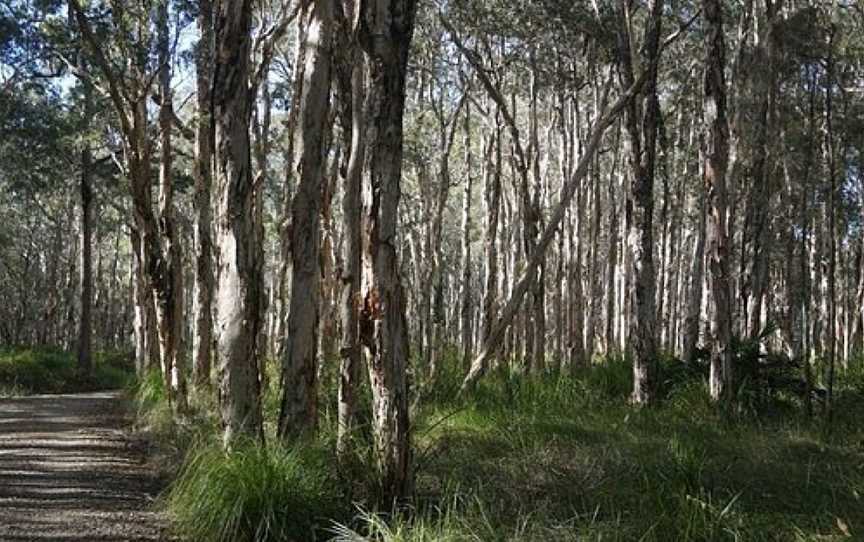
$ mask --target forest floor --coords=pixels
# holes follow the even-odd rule
[[[163,486],[154,468],[147,463],[147,443],[127,430],[129,422],[127,406],[119,391],[64,395],[44,395],[0,400],[0,540],[9,542],[53,540],[74,541],[151,541],[166,540],[167,521],[160,513],[153,511],[152,502]]]

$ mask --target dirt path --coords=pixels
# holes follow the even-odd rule
[[[149,509],[160,485],[152,470],[144,464],[146,446],[126,431],[123,403],[116,392],[45,396],[0,400],[0,541],[166,541],[164,519]]]

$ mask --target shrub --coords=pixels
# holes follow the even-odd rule
[[[0,388],[23,394],[42,393],[63,393],[124,388],[134,379],[134,368],[131,364],[130,358],[122,353],[100,353],[95,355],[92,371],[89,375],[84,375],[79,372],[75,358],[71,353],[52,348],[22,348],[18,347],[0,351]]]

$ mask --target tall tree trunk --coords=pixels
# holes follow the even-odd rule
[[[482,314],[482,326],[481,339],[484,343],[488,340],[495,317],[497,307],[498,285],[498,247],[497,243],[501,202],[501,165],[502,161],[501,144],[501,130],[500,115],[497,111],[494,115],[495,125],[495,130],[488,143],[489,147],[485,154],[486,166],[486,177],[484,181],[484,200],[486,207],[486,215],[484,238],[485,264],[484,292]]]
[[[825,144],[829,182],[827,238],[828,243],[827,288],[827,347],[828,365],[827,384],[828,388],[825,406],[829,421],[833,416],[833,403],[837,342],[836,261],[836,208],[837,174],[834,135],[833,128],[833,87],[835,83],[834,42],[836,28],[832,22],[827,41],[826,83],[825,88]]]
[[[537,237],[542,226],[543,219],[541,210],[542,178],[540,171],[540,159],[537,106],[538,96],[538,86],[536,70],[532,65],[530,92],[531,97],[529,110],[530,124],[530,136],[532,151],[532,175],[534,184],[533,195],[529,211],[526,216],[526,257],[530,257],[537,243]],[[546,263],[544,258],[540,263],[532,290],[533,298],[532,302],[533,314],[531,320],[533,327],[533,348],[531,352],[531,363],[527,366],[538,372],[545,370],[546,346],[546,308],[545,295]],[[522,197],[527,197],[527,182],[522,186],[526,194]],[[534,63],[533,52],[531,62]]]
[[[760,97],[754,144],[752,172],[753,182],[747,204],[743,235],[741,268],[744,284],[741,293],[742,313],[744,317],[744,335],[752,339],[761,333],[764,298],[767,290],[768,256],[766,252],[769,239],[772,159],[770,148],[775,114],[774,110],[777,90],[776,45],[776,24],[783,0],[768,0],[766,4],[765,24],[767,29],[763,44],[757,48],[757,59],[764,67],[754,72],[756,91]]]
[[[156,318],[160,349],[161,365],[166,372],[173,364],[173,338],[170,334],[174,324],[173,316],[175,308],[171,299],[173,286],[170,276],[170,266],[163,251],[160,224],[153,212],[150,169],[151,151],[148,133],[148,109],[149,89],[145,87],[150,81],[151,75],[147,73],[145,63],[138,59],[130,63],[126,74],[118,74],[106,58],[84,10],[78,0],[69,0],[69,6],[97,67],[108,83],[108,93],[115,110],[121,128],[125,158],[126,174],[130,181],[133,206],[134,227],[137,231],[140,244],[139,259],[147,283],[146,287],[152,289],[156,307]],[[140,40],[149,39],[149,30],[144,28]],[[169,385],[169,396],[173,393]],[[114,13],[119,17],[123,13]]]
[[[137,228],[133,226],[130,230],[130,242],[132,253],[132,265],[130,274],[132,283],[134,308],[134,324],[136,367],[137,373],[142,376],[151,371],[159,369],[158,335],[156,329],[156,320],[152,289],[148,285],[142,258],[141,237]]]
[[[687,310],[684,323],[683,353],[686,360],[692,363],[697,355],[697,348],[699,344],[700,320],[702,313],[705,252],[708,205],[707,191],[700,194],[698,204],[699,220],[696,232],[689,277],[689,292],[687,298]]]
[[[265,209],[264,193],[268,172],[268,160],[270,148],[270,130],[272,115],[272,98],[268,76],[269,65],[261,65],[262,76],[255,87],[250,89],[253,102],[250,128],[253,134],[252,151],[254,167],[253,180],[253,216],[256,239],[255,245],[257,252],[256,258],[262,262],[266,262],[265,251],[265,228],[264,223]],[[260,310],[262,317],[257,343],[260,377],[263,389],[267,388],[265,361],[267,357],[268,329],[265,316],[268,312],[268,295],[264,265],[262,265],[262,278]],[[257,99],[260,94],[260,109],[257,104]],[[265,58],[261,62],[270,62]]]
[[[653,259],[653,192],[659,112],[659,104],[656,91],[657,83],[657,65],[660,52],[659,48],[663,0],[649,0],[648,5],[648,18],[645,24],[644,42],[641,47],[641,62],[647,71],[647,79],[639,101],[634,100],[625,110],[625,126],[628,136],[628,146],[630,157],[631,183],[626,206],[629,254],[632,260],[635,282],[630,298],[633,315],[628,310],[630,350],[633,355],[634,388],[631,400],[636,404],[643,405],[652,402],[655,375],[656,353],[656,320],[655,299],[656,277]],[[622,30],[619,44],[622,81],[627,88],[633,84],[634,76],[630,37],[630,7],[622,1]]]
[[[463,370],[467,371],[473,352],[473,331],[472,326],[473,294],[471,259],[471,241],[470,236],[472,223],[471,218],[471,206],[473,182],[474,178],[471,142],[471,125],[470,104],[466,104],[463,122],[466,172],[463,191],[461,257],[462,266],[460,319],[462,358]]]
[[[276,351],[277,357],[282,358],[287,341],[288,315],[290,300],[290,287],[293,260],[292,255],[292,232],[291,217],[296,173],[293,167],[285,167],[285,180],[283,185],[282,210],[283,215],[279,230],[280,242],[280,262],[278,270],[278,298]],[[283,158],[285,164],[295,164],[295,143],[304,78],[305,62],[304,64],[306,41],[305,37],[306,25],[299,25],[293,75],[293,89],[291,105],[286,126],[287,136],[286,150]]]
[[[159,126],[160,133],[159,208],[158,224],[163,252],[160,256],[165,263],[165,276],[160,277],[161,286],[158,295],[160,310],[165,313],[160,319],[160,344],[169,397],[178,411],[186,410],[186,386],[184,340],[182,252],[174,218],[172,163],[172,141],[171,132],[174,114],[172,105],[169,12],[169,0],[161,0],[157,11],[158,29],[159,81],[160,97]]]
[[[92,90],[89,82],[84,82],[84,132],[80,160],[81,232],[81,255],[80,278],[81,307],[78,331],[77,357],[78,369],[84,374],[89,374],[92,370],[92,324],[93,290],[92,255],[93,192],[92,185],[92,154],[88,131],[90,119],[92,112]]]
[[[361,57],[355,43],[347,43],[347,52],[340,46],[341,56],[336,57],[345,64],[338,68],[350,74],[349,88],[342,89],[341,100],[350,101],[350,108],[342,107],[345,115],[350,111],[350,118],[342,118],[343,127],[350,127],[350,148],[348,157],[342,205],[343,234],[340,282],[339,316],[341,324],[340,359],[338,402],[337,452],[341,455],[345,453],[355,425],[358,387],[360,383],[361,353],[358,337],[359,298],[360,292],[360,269],[362,249],[361,228],[361,192],[362,170],[365,152],[364,123],[364,71]],[[341,28],[337,36],[350,36],[350,21],[354,21],[354,3],[346,0],[344,10],[339,19]],[[415,259],[415,268],[419,264]]]
[[[224,430],[223,441],[228,448],[240,437],[263,439],[257,340],[261,323],[261,263],[257,258],[255,223],[253,217],[254,195],[251,165],[249,126],[251,101],[248,85],[250,56],[251,0],[217,0],[214,6],[214,29],[215,33],[213,91],[212,97],[215,132],[216,243],[218,267],[218,281],[216,293],[217,315],[216,321],[220,410]]]
[[[431,319],[429,332],[431,337],[428,347],[429,375],[430,382],[434,381],[440,362],[444,331],[446,320],[444,294],[444,256],[442,232],[444,213],[451,183],[449,160],[455,138],[458,115],[466,97],[464,93],[450,119],[445,116],[443,103],[438,111],[439,133],[438,190],[435,194],[434,205],[429,241],[431,245],[432,262],[430,274],[432,296]]]
[[[282,353],[282,374],[283,392],[278,426],[280,437],[287,438],[315,429],[317,421],[317,358],[320,286],[320,217],[322,190],[325,173],[324,139],[329,115],[329,100],[331,81],[331,50],[333,15],[331,2],[314,2],[305,6],[301,22],[305,27],[305,77],[300,103],[299,161],[295,169],[299,174],[299,183],[293,200],[291,241],[293,262],[292,283],[286,343]]]
[[[812,283],[810,273],[810,263],[808,259],[810,232],[809,206],[810,192],[810,172],[813,164],[815,131],[816,101],[817,88],[816,77],[812,69],[808,69],[809,94],[808,119],[808,140],[811,144],[807,145],[806,150],[802,180],[803,185],[799,210],[800,244],[800,257],[799,268],[801,287],[799,308],[800,312],[800,321],[799,356],[804,369],[805,385],[805,405],[807,416],[813,416],[812,400],[813,378],[811,360],[810,326],[811,298]]]
[[[199,0],[198,28],[200,36],[196,58],[197,118],[195,132],[195,153],[194,176],[195,181],[194,204],[194,233],[197,252],[195,258],[195,279],[193,353],[193,383],[198,388],[210,386],[213,346],[213,300],[214,284],[212,195],[213,141],[211,99],[213,48],[213,6],[211,0]]]
[[[366,54],[369,86],[365,108],[367,115],[367,176],[364,197],[368,203],[364,235],[364,254],[369,280],[364,281],[362,325],[370,353],[368,368],[372,390],[374,447],[381,484],[382,502],[388,504],[408,498],[413,492],[408,402],[409,385],[407,371],[409,353],[408,330],[405,314],[405,294],[401,284],[397,256],[398,207],[401,194],[403,136],[402,125],[404,112],[406,71],[417,6],[415,0],[373,0],[360,4],[361,43]]]
[[[607,242],[608,246],[606,268],[606,299],[604,332],[605,354],[610,356],[616,349],[615,315],[616,289],[616,275],[618,256],[619,214],[616,202],[615,189],[616,181],[613,174],[609,182],[607,194],[607,206],[610,218],[610,226],[607,235]]]
[[[704,177],[708,208],[707,238],[709,265],[709,277],[714,308],[711,320],[712,345],[709,384],[712,400],[727,400],[731,398],[732,386],[732,304],[729,282],[729,244],[726,221],[727,211],[726,170],[728,158],[728,141],[729,135],[726,114],[725,51],[722,5],[721,0],[703,0],[703,11],[706,23],[705,48],[705,70],[703,106],[705,149]]]
[[[854,357],[860,356],[864,351],[864,235],[862,235],[860,241],[858,249],[858,258],[856,263],[857,283],[856,292],[852,304],[853,310],[850,343],[850,354]],[[861,194],[861,200],[859,203],[860,215],[859,219],[864,225],[864,162],[859,162],[858,178],[859,180],[859,194]],[[864,154],[864,143],[859,149],[859,156]]]

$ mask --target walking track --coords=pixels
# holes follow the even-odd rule
[[[152,509],[152,502],[161,486],[152,468],[145,464],[146,445],[128,433],[123,401],[115,391],[84,394],[40,396],[0,400],[0,541],[156,541],[167,540],[165,519]]]

